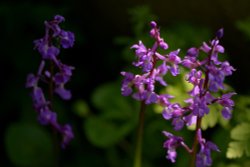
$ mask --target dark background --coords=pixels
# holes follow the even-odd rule
[[[62,60],[67,64],[75,66],[76,69],[71,82],[67,87],[71,89],[73,94],[73,99],[67,103],[72,104],[76,99],[83,99],[89,103],[91,95],[95,88],[107,82],[120,79],[120,71],[130,64],[121,57],[121,52],[124,47],[116,44],[114,38],[120,36],[133,36],[132,31],[131,17],[127,11],[135,6],[148,5],[152,11],[158,18],[158,24],[162,27],[167,28],[180,22],[186,22],[196,26],[202,26],[207,28],[212,32],[216,32],[217,29],[224,27],[225,35],[222,41],[230,62],[237,70],[227,81],[234,88],[238,94],[248,94],[250,90],[249,86],[250,84],[250,39],[235,26],[237,21],[248,19],[250,16],[250,1],[246,0],[241,0],[237,1],[233,0],[191,0],[187,1],[177,0],[173,1],[163,0],[86,0],[82,1],[78,0],[66,1],[68,0],[32,1],[1,1],[0,2],[0,29],[1,33],[0,53],[1,57],[0,62],[1,81],[0,94],[1,99],[0,104],[0,136],[0,150],[3,155],[0,159],[0,166],[14,166],[6,154],[5,141],[6,130],[11,124],[36,117],[34,114],[29,115],[28,112],[32,111],[31,106],[28,111],[22,112],[32,105],[28,90],[24,87],[27,73],[36,71],[40,58],[38,54],[33,48],[33,40],[42,37],[44,32],[43,21],[51,18],[56,14],[60,14],[64,16],[66,20],[63,24],[64,29],[75,32],[76,39],[74,48],[62,51]],[[76,125],[81,125],[81,119],[73,114],[69,114],[70,120],[74,120]],[[82,133],[78,133],[81,138],[83,144],[88,143]],[[64,152],[64,156],[73,153],[73,149]],[[87,149],[86,147],[81,145],[79,149]],[[103,150],[96,149],[97,154]],[[83,154],[88,154],[82,150]]]

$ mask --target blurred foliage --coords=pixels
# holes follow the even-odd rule
[[[53,146],[50,136],[49,138],[49,134],[40,127],[36,125],[31,125],[23,123],[15,123],[17,124],[13,124],[8,128],[7,133],[5,139],[6,147],[8,155],[13,163],[17,166],[24,167],[35,167],[33,166],[42,167],[52,167],[55,159],[55,158],[52,151],[51,153]]]
[[[72,108],[72,109],[76,115],[83,118],[88,116],[90,113],[91,112],[89,107],[86,101],[85,101],[81,99],[77,100],[73,103]]]
[[[250,96],[238,96],[235,102],[236,103],[234,118],[236,125],[232,128],[231,132],[231,136],[230,134],[232,140],[229,144],[229,145],[226,156],[231,159],[240,158],[246,158],[245,156],[249,157],[250,155],[250,130],[249,132],[250,126]]]
[[[245,34],[248,39],[250,39],[250,18],[246,18],[248,19],[238,21],[237,23],[236,21],[236,27]]]
[[[227,157],[230,158],[238,158],[242,157],[244,153],[248,156],[250,156],[250,133],[249,128],[250,130],[250,124],[246,123],[241,123],[232,129],[231,134],[231,138],[236,141],[233,141],[229,143],[229,147],[227,153]]]
[[[234,113],[233,117],[234,125],[231,129],[230,136],[232,140],[229,144],[228,147],[226,156],[230,159],[235,159],[235,161],[240,165],[234,165],[237,166],[249,166],[250,162],[247,157],[250,157],[250,130],[249,132],[250,126],[250,96],[244,95],[238,95],[236,99],[235,100],[235,106]],[[248,38],[246,39],[250,39],[250,20],[248,17],[247,19],[236,22],[236,27]]]
[[[107,83],[109,84],[102,85],[96,89],[92,96],[92,101],[95,107],[99,109],[100,112],[97,117],[93,115],[87,118],[84,126],[84,130],[88,139],[92,142],[91,143],[99,147],[106,148],[114,145],[121,141],[126,135],[128,135],[135,126],[136,120],[134,116],[135,109],[133,109],[129,103],[120,95],[120,91],[119,84],[113,83]]]

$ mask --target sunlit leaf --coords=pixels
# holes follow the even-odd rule
[[[237,126],[233,129],[232,128],[231,134],[231,138],[235,140],[246,140],[250,139],[250,124],[248,123],[241,123],[241,124]]]
[[[242,123],[236,126],[236,127],[232,129],[231,134],[231,138],[235,140],[235,141],[230,142],[229,145],[227,153],[227,157],[230,158],[239,158],[243,156],[245,152],[246,156],[250,156],[250,133],[249,128],[250,130],[250,124],[248,123]]]
[[[175,97],[174,98],[169,100],[172,102],[176,102],[182,105],[183,105],[186,103],[183,101],[190,97],[187,92],[191,90],[192,89],[192,85],[185,80],[185,76],[181,74],[180,75],[174,78],[169,81],[168,80],[166,81],[170,83],[169,84],[166,88],[164,92],[164,90],[160,93],[166,93],[171,95]]]
[[[205,130],[208,128],[212,128],[213,127],[218,123],[219,119],[220,116],[221,118],[221,107],[219,105],[213,104],[215,105],[211,105],[210,108],[209,106],[210,110],[209,114],[205,115],[202,120],[202,129]]]
[[[226,154],[227,158],[239,158],[243,156],[244,150],[244,146],[245,146],[243,142],[232,141],[234,142],[230,142],[229,145],[228,149]]]

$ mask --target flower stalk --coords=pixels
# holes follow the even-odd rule
[[[197,117],[196,127],[194,140],[192,148],[192,152],[190,153],[191,155],[190,167],[195,167],[196,157],[196,153],[197,155],[199,141],[198,140],[198,132],[201,127],[202,118]]]
[[[143,136],[144,123],[145,117],[146,105],[144,101],[141,102],[141,103],[139,115],[139,122],[137,132],[135,151],[134,160],[134,167],[141,167],[142,165],[142,152]]]

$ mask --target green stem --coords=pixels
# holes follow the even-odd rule
[[[198,138],[198,131],[201,127],[201,123],[202,119],[203,118],[197,117],[196,128],[196,132],[192,148],[192,152],[191,156],[190,167],[195,167],[196,158],[197,150],[198,150],[197,148],[199,143]]]
[[[141,157],[142,151],[142,143],[143,135],[144,121],[146,106],[145,102],[143,101],[142,100],[141,104],[139,116],[139,125],[137,131],[136,146],[135,150],[134,163],[134,167],[141,167],[142,161],[141,159],[142,155]]]

